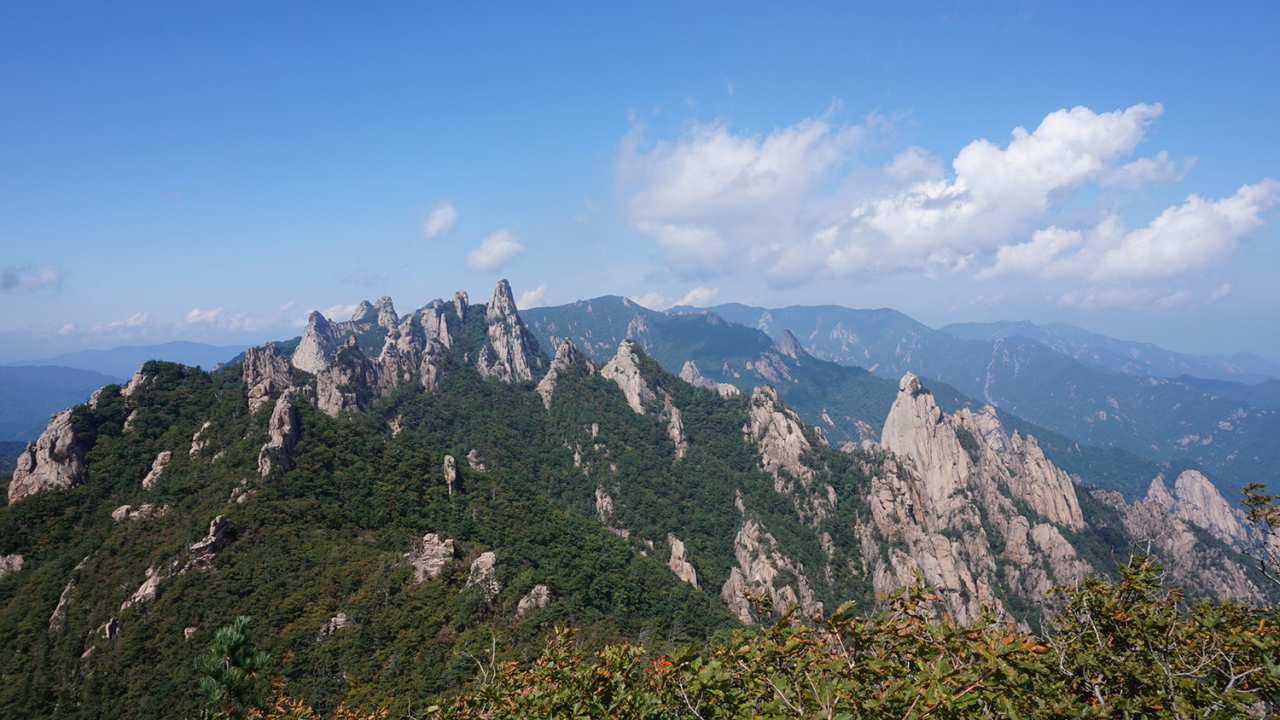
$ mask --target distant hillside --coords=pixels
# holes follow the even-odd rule
[[[16,459],[26,447],[27,443],[23,441],[0,441],[0,477],[12,471],[15,466]]]
[[[907,371],[950,384],[960,392],[1069,437],[1082,444],[1122,448],[1157,461],[1195,461],[1228,482],[1231,492],[1250,482],[1280,483],[1280,448],[1273,440],[1280,435],[1280,412],[1251,402],[1229,399],[1188,384],[1151,375],[1135,376],[1095,367],[1066,356],[1040,342],[1020,336],[988,340],[965,340],[922,324],[892,309],[858,310],[836,306],[794,307],[767,309],[731,304],[704,309],[779,338],[784,330],[790,330],[803,348],[815,357],[848,365],[857,365],[886,378],[897,378]]]
[[[94,371],[107,375],[124,378],[132,376],[142,364],[150,360],[160,360],[209,369],[220,363],[224,364],[245,350],[245,345],[219,346],[187,341],[176,341],[168,343],[146,346],[123,346],[108,350],[83,350],[46,359],[9,363],[8,367],[37,366],[56,366]]]
[[[105,385],[121,382],[120,378],[88,370],[63,367],[0,367],[0,441],[33,441],[45,428],[50,416],[67,408],[85,402],[93,391]]]
[[[1024,337],[1037,341],[1062,354],[1090,365],[1131,375],[1151,375],[1170,378],[1186,375],[1213,380],[1234,381],[1251,385],[1280,377],[1280,365],[1254,355],[1243,353],[1228,357],[1220,356],[1201,357],[1167,350],[1151,344],[1116,339],[1062,323],[1039,325],[1026,321],[1017,322],[1001,321],[988,323],[958,323],[943,327],[942,331],[970,340],[995,340],[1010,337]]]

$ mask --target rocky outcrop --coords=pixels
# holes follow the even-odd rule
[[[542,398],[544,406],[549,412],[559,375],[581,359],[585,361],[588,374],[595,374],[595,367],[589,358],[585,358],[571,339],[566,338],[560,344],[546,374],[539,382],[537,386],[537,391]]]
[[[771,348],[776,352],[794,359],[799,359],[805,352],[796,338],[789,330],[784,329]]]
[[[437,300],[404,319],[396,329],[389,332],[377,362],[377,395],[386,396],[399,384],[412,381],[416,376],[425,389],[434,390],[438,387],[440,361],[453,344],[442,303]]]
[[[466,454],[466,459],[471,470],[478,472],[485,472],[487,469],[485,464],[480,460],[477,449],[472,449]]]
[[[776,491],[783,492],[788,484],[782,473],[786,473],[792,478],[807,484],[815,478],[814,470],[801,463],[801,456],[811,451],[812,447],[805,436],[798,416],[790,410],[783,411],[775,389],[769,386],[760,386],[753,390],[748,412],[748,423],[742,428],[746,439],[759,447],[764,469],[774,475]]]
[[[486,318],[489,346],[482,349],[476,365],[482,376],[499,378],[505,382],[532,380],[535,372],[541,370],[541,360],[536,353],[534,339],[519,317],[509,283],[502,279],[495,287],[486,308]]]
[[[85,480],[87,473],[83,448],[78,441],[72,421],[72,409],[53,415],[46,429],[34,443],[29,443],[23,453],[18,457],[8,488],[8,503],[12,504],[25,496],[51,489],[65,489],[77,486]]]
[[[456,459],[451,455],[445,455],[443,459],[443,477],[449,493],[452,496],[456,491],[460,490],[459,477],[457,469]]]
[[[290,466],[291,455],[299,434],[296,412],[291,402],[289,393],[284,393],[277,401],[268,423],[269,440],[260,451],[258,459],[258,469],[263,478],[269,475],[273,467],[273,460],[278,462],[278,467],[286,471]]]
[[[318,639],[322,639],[331,636],[340,629],[351,624],[351,620],[347,614],[343,612],[339,612],[331,618],[321,629]]]
[[[320,312],[312,311],[309,316],[307,325],[302,335],[301,340],[292,355],[290,361],[293,367],[308,373],[317,374],[321,371],[334,359],[338,346],[338,337],[331,323]]]
[[[645,414],[645,405],[656,399],[656,395],[644,379],[639,368],[634,341],[623,340],[614,356],[600,371],[601,376],[616,383],[622,391],[631,409],[638,414]]]
[[[415,570],[415,581],[420,583],[427,579],[434,579],[439,575],[444,566],[455,558],[457,550],[454,540],[441,538],[436,533],[429,533],[420,538],[413,537],[411,550],[405,556]]]
[[[738,388],[728,383],[716,382],[703,377],[698,367],[694,361],[690,360],[685,362],[679,375],[683,380],[696,387],[703,387],[715,390],[722,397],[732,397],[740,394]]]
[[[156,378],[144,371],[145,365],[144,366],[139,368],[127,383],[120,391],[120,395],[124,397],[131,397],[137,392],[153,383]]]
[[[171,451],[163,451],[158,454],[151,467],[149,473],[142,479],[142,486],[146,489],[150,489],[154,487],[164,469],[171,460],[173,455]]]
[[[56,632],[60,630],[65,620],[67,611],[71,604],[73,594],[77,586],[77,580],[73,576],[65,585],[60,595],[59,600],[50,618],[48,626],[50,632]]]
[[[193,436],[190,448],[188,452],[189,456],[193,457],[197,455],[208,445],[208,440],[203,435],[213,424],[209,421],[205,421]]]
[[[377,312],[377,317],[376,324],[388,330],[394,329],[399,323],[399,318],[396,312],[391,297],[383,295],[373,306]]]
[[[279,350],[276,344],[270,342],[259,348],[250,348],[246,350],[242,368],[242,378],[248,394],[248,406],[251,413],[255,413],[274,396],[290,388],[292,384],[289,358]]]
[[[914,582],[918,572],[926,583],[939,589],[945,611],[961,623],[976,620],[984,607],[990,607],[1007,620],[1013,620],[1000,598],[1001,594],[1027,597],[1042,615],[1051,617],[1057,609],[1047,592],[1057,583],[1073,585],[1094,569],[1079,557],[1060,529],[1079,530],[1085,526],[1073,483],[1046,459],[1034,439],[1006,435],[992,407],[975,413],[963,408],[952,416],[944,414],[916,376],[907,373],[900,382],[899,393],[885,423],[880,446],[869,442],[863,449],[880,465],[864,498],[871,510],[872,526],[864,529],[864,556],[880,555],[872,569],[874,589],[881,593]],[[876,548],[888,543],[887,552],[880,554]]]
[[[376,386],[375,371],[360,350],[356,337],[354,335],[347,338],[336,353],[333,361],[316,373],[316,407],[331,417],[336,417],[340,412],[362,410],[363,393],[371,386]]]
[[[117,508],[111,513],[112,517],[115,522],[121,522],[125,520],[143,520],[154,516],[159,517],[166,515],[171,508],[167,505],[162,505],[158,507],[151,503],[145,503],[138,506],[124,505]]]
[[[535,586],[517,603],[516,618],[522,618],[536,610],[544,608],[550,604],[551,598],[548,586],[540,584]]]
[[[463,291],[456,291],[454,298],[454,304],[457,317],[461,320],[465,321],[466,316],[469,305],[469,298],[467,293]]]
[[[20,571],[24,562],[24,558],[22,554],[0,554],[0,578],[7,574]]]
[[[811,616],[823,612],[823,603],[815,601],[813,591],[801,565],[793,561],[782,553],[774,536],[766,531],[757,519],[751,518],[741,527],[734,540],[734,549],[737,565],[731,569],[729,578],[722,588],[721,595],[732,612],[744,623],[755,622],[751,605],[744,595],[747,590],[768,594],[776,608],[780,609],[792,604],[798,605],[805,615]]]
[[[468,579],[465,588],[479,587],[486,600],[490,600],[501,592],[501,585],[496,576],[496,568],[497,560],[494,552],[485,552],[474,559],[471,565]]]
[[[231,526],[226,516],[220,515],[211,520],[206,536],[188,547],[183,555],[176,556],[165,563],[149,566],[146,571],[144,582],[120,607],[121,612],[136,604],[153,601],[158,595],[159,588],[163,582],[193,570],[203,571],[211,568],[214,557],[226,547],[231,540],[230,533]]]
[[[683,542],[670,533],[667,538],[671,553],[668,563],[668,568],[681,580],[691,585],[695,588],[699,587],[696,570],[689,560],[686,548]]]
[[[1248,546],[1250,539],[1248,516],[1241,510],[1230,505],[1208,478],[1198,471],[1190,469],[1178,474],[1172,493],[1165,487],[1162,475],[1152,480],[1145,500],[1160,504],[1178,518],[1207,531],[1217,539],[1239,551]]]
[[[1140,543],[1147,545],[1171,578],[1170,584],[1181,588],[1191,596],[1211,596],[1258,605],[1267,603],[1264,594],[1250,579],[1246,568],[1231,554],[1217,547],[1209,547],[1199,541],[1186,520],[1176,515],[1157,497],[1129,504],[1119,492],[1094,490],[1092,495],[1118,511],[1126,530]]]

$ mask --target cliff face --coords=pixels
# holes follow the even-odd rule
[[[72,409],[53,415],[46,429],[34,443],[30,443],[18,459],[8,487],[8,499],[9,505],[30,494],[50,489],[74,487],[84,481],[87,473],[83,450],[77,438],[72,422]]]

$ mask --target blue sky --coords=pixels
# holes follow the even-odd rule
[[[660,309],[680,301],[894,307],[932,325],[996,318],[1062,322],[1195,353],[1255,352],[1280,361],[1279,133],[1280,6],[1276,4],[1052,3],[755,4],[387,3],[14,3],[0,7],[0,363],[83,348],[189,339],[222,344],[291,337],[310,308],[340,314],[361,299],[392,295],[401,313],[462,288],[481,301],[498,278],[509,277],[524,307],[619,293]]]

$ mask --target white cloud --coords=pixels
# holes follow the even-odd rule
[[[215,323],[218,317],[224,312],[224,308],[219,307],[208,310],[204,310],[197,308],[190,311],[185,315],[185,322],[190,325],[193,324],[211,324]]]
[[[665,310],[674,306],[686,306],[706,307],[718,294],[718,289],[699,286],[691,290],[679,299],[672,299],[658,292],[652,292],[639,296],[630,298],[636,303],[652,310]]]
[[[1182,205],[1168,208],[1145,227],[1126,234],[1118,245],[1102,252],[1096,268],[1090,276],[1095,279],[1167,277],[1199,268],[1232,254],[1241,240],[1262,225],[1261,213],[1280,203],[1280,181],[1268,179],[1253,185],[1244,185],[1233,196],[1212,202],[1194,194]]]
[[[920,147],[908,147],[878,169],[854,164],[860,144],[879,119],[857,126],[835,126],[828,113],[761,136],[731,132],[724,123],[695,124],[677,139],[645,146],[639,126],[626,137],[615,168],[624,214],[633,229],[652,237],[663,250],[665,263],[683,277],[700,277],[744,271],[761,273],[774,285],[790,286],[818,278],[914,271],[930,276],[969,268],[980,279],[1010,273],[1089,277],[1097,282],[1168,277],[1194,270],[1230,255],[1280,197],[1275,180],[1245,186],[1231,198],[1215,201],[1192,195],[1184,204],[1167,209],[1144,228],[1128,231],[1117,211],[1128,193],[1151,184],[1181,179],[1193,163],[1178,164],[1163,150],[1149,157],[1131,157],[1163,110],[1159,103],[1100,113],[1081,107],[1049,113],[1033,131],[1017,127],[1004,147],[984,139],[969,142],[950,163],[950,175],[941,160]]]
[[[435,206],[429,214],[422,226],[422,236],[427,239],[432,239],[453,230],[458,220],[458,212],[451,202],[444,202]]]
[[[502,229],[493,233],[484,239],[479,246],[466,255],[465,267],[471,271],[493,270],[497,269],[514,258],[525,250],[516,235],[508,229]]]
[[[51,265],[38,265],[25,267],[9,267],[0,269],[0,290],[13,294],[19,294],[33,291],[43,287],[62,288],[62,278]]]
[[[543,306],[547,304],[547,295],[548,285],[544,284],[534,290],[526,291],[522,293],[517,301],[517,309],[526,309]]]

